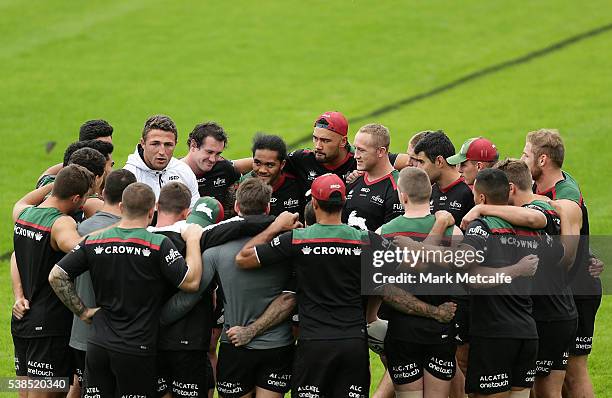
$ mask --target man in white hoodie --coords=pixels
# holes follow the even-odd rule
[[[124,168],[134,173],[138,182],[145,183],[152,188],[157,200],[162,186],[170,182],[177,181],[186,185],[192,193],[191,208],[199,198],[198,187],[195,175],[188,165],[172,156],[177,142],[177,127],[170,117],[163,115],[153,115],[145,123],[141,139],[134,153],[130,155]]]

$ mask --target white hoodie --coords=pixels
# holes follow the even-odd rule
[[[200,198],[197,181],[195,175],[189,166],[183,162],[173,157],[164,170],[152,170],[146,165],[139,153],[139,146],[137,146],[135,152],[129,156],[124,168],[132,172],[135,176],[138,182],[144,183],[150,186],[153,190],[157,200],[159,197],[161,187],[170,182],[177,181],[186,185],[190,190],[192,195],[190,207],[193,207],[196,201]]]

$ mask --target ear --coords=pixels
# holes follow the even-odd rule
[[[377,150],[377,155],[380,159],[381,158],[385,156],[389,156],[386,154],[388,153],[388,149],[384,147],[379,147]]]
[[[435,162],[436,167],[440,168],[444,167],[444,166],[446,162],[442,155],[440,155],[436,157]]]
[[[477,170],[480,171],[484,169],[485,168],[483,163],[479,161],[479,162],[476,163]]]
[[[345,147],[347,143],[347,136],[342,136],[341,140],[340,141],[340,147]]]
[[[408,202],[408,197],[405,193],[398,190],[398,192],[400,203],[405,204],[409,203]]]
[[[181,220],[186,220],[190,213],[191,213],[191,209],[187,208],[180,213]]]
[[[312,203],[313,209],[318,210],[320,208],[317,200],[315,199],[317,198],[311,197],[311,201]]]
[[[148,224],[151,224],[151,222],[153,219],[155,212],[155,206],[149,210],[148,215]]]
[[[239,205],[237,201],[235,201],[234,206],[234,210],[236,214],[240,214],[240,210]]]
[[[270,203],[268,203],[265,210],[265,214],[268,215],[270,213],[270,209],[271,209]]]
[[[281,172],[283,170],[286,164],[286,160],[283,160],[281,163],[280,168]]]
[[[144,147],[145,143],[145,140],[142,136],[140,140],[140,145]]]
[[[514,183],[510,182],[509,184],[510,190],[509,189],[509,194],[512,195],[516,193],[516,187]]]
[[[122,202],[119,202],[118,206],[120,210],[121,213],[123,213],[123,206]]]
[[[544,167],[546,165],[548,158],[546,154],[542,154],[538,159],[538,164],[540,167]]]

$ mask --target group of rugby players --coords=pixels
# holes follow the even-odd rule
[[[34,190],[14,204],[14,252],[10,264],[15,301],[11,328],[14,343],[16,375],[21,378],[60,377],[70,378],[69,397],[212,397],[214,387],[222,397],[281,397],[288,392],[297,397],[366,397],[370,392],[369,342],[387,369],[375,392],[376,397],[461,397],[466,396],[525,397],[593,397],[587,366],[601,291],[598,276],[604,264],[590,254],[587,240],[570,238],[589,235],[587,209],[577,184],[562,168],[565,152],[558,131],[543,129],[529,133],[520,159],[499,160],[496,146],[481,136],[466,141],[458,152],[443,131],[423,131],[409,139],[407,153],[389,154],[390,131],[379,123],[359,127],[352,144],[348,142],[348,122],[340,112],[325,112],[314,121],[313,148],[288,152],[282,137],[258,133],[253,140],[252,157],[230,161],[222,157],[228,138],[222,127],[212,121],[196,125],[187,140],[188,154],[180,160],[173,156],[179,134],[172,119],[160,114],[146,120],[139,144],[122,169],[113,170],[112,126],[100,119],[82,124],[78,141],[66,148],[63,163],[46,169]],[[506,283],[456,283],[451,290],[429,294],[415,286],[381,282],[368,297],[361,288],[370,252],[397,248],[481,253],[480,259],[462,264],[432,260],[412,268],[401,262],[393,263],[391,270],[410,268],[409,273],[442,272],[510,276]],[[20,396],[61,396],[66,393],[23,391]]]

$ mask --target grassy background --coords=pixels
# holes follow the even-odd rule
[[[0,255],[12,250],[10,210],[14,201],[32,188],[37,177],[48,166],[61,160],[63,149],[77,138],[79,124],[90,118],[106,118],[115,128],[115,160],[120,167],[136,143],[145,119],[154,112],[170,114],[178,124],[181,142],[196,123],[210,119],[222,123],[231,136],[226,154],[230,158],[248,155],[249,140],[256,130],[280,134],[290,142],[309,134],[312,121],[321,111],[338,109],[352,119],[385,105],[428,90],[480,69],[543,48],[549,44],[612,22],[612,3],[602,0],[583,3],[547,0],[519,4],[509,1],[484,2],[439,0],[434,2],[298,1],[219,2],[150,0],[73,2],[0,0],[0,79],[2,83],[0,136],[7,145],[0,159],[0,229]],[[605,196],[608,188],[603,182],[611,180],[609,130],[612,123],[612,61],[612,30],[531,61],[494,73],[416,103],[359,123],[382,122],[392,131],[392,150],[403,151],[411,134],[422,129],[443,128],[459,147],[468,136],[484,135],[496,142],[503,155],[519,156],[526,132],[541,127],[559,127],[567,145],[566,167],[580,183],[590,211],[592,233],[602,235],[612,232],[612,207]],[[591,369],[598,396],[612,395],[612,335],[611,300],[605,299],[599,314]],[[2,261],[0,271],[0,375],[13,375],[9,321],[12,299],[7,261]],[[44,150],[47,141],[57,141],[56,149],[47,155]],[[183,142],[176,151],[179,156],[187,151]],[[354,123],[350,128],[351,136],[360,125]]]

